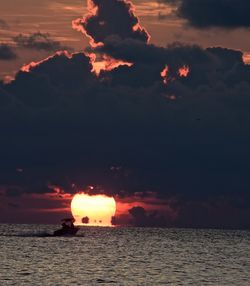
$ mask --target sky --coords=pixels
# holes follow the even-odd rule
[[[250,222],[250,129],[250,67],[249,12],[250,4],[248,0],[168,0],[150,1],[134,0],[133,4],[122,0],[96,0],[90,1],[70,0],[52,1],[10,0],[0,2],[0,128],[2,136],[0,142],[0,222],[13,223],[53,223],[70,214],[70,202],[74,193],[105,194],[114,197],[117,203],[116,223],[120,225],[183,227],[250,228]]]

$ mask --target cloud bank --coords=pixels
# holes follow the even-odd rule
[[[18,72],[14,81],[0,86],[0,127],[3,137],[0,150],[0,183],[6,195],[28,193],[47,193],[49,185],[59,186],[66,193],[75,193],[75,186],[83,187],[94,185],[96,191],[122,198],[132,196],[137,192],[145,193],[151,191],[156,193],[152,201],[162,199],[165,214],[146,210],[139,207],[130,210],[134,225],[153,226],[229,227],[250,228],[250,185],[249,181],[250,157],[249,144],[250,108],[250,67],[243,62],[241,52],[220,47],[204,49],[198,46],[175,43],[164,48],[149,44],[146,30],[141,27],[129,3],[116,0],[108,4],[116,10],[105,10],[104,0],[93,1],[94,12],[86,17],[81,23],[92,44],[86,53],[59,52],[40,62],[27,64]],[[93,65],[97,58],[104,60],[106,56],[116,61],[126,61],[134,63],[130,66],[117,66],[110,70],[103,70],[98,77],[93,71]],[[99,35],[98,25],[104,26],[103,34]],[[117,18],[118,10],[123,16]],[[115,22],[117,27],[110,30]],[[154,208],[159,209],[159,203]]]
[[[177,16],[186,20],[187,20],[190,25],[197,28],[207,28],[211,27],[232,28],[250,28],[250,20],[249,16],[250,2],[247,0],[188,0],[163,0],[159,2],[163,2],[177,6],[176,7],[176,12]]]
[[[88,2],[89,13],[84,18],[73,21],[73,28],[77,29],[88,35],[91,39],[90,44],[94,45],[98,45],[102,44],[105,39],[110,36],[115,35],[119,36],[121,39],[125,39],[129,38],[138,40],[146,43],[149,39],[149,35],[145,29],[140,26],[138,18],[134,15],[134,7],[131,2],[125,1],[109,0],[105,1],[99,0],[94,0]]]

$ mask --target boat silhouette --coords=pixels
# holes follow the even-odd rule
[[[74,226],[74,218],[66,218],[61,220],[62,222],[62,227],[59,229],[55,231],[54,231],[53,235],[56,236],[75,236],[79,229],[79,227]]]

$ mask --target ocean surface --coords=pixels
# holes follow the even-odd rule
[[[58,226],[50,225],[12,225],[2,224],[0,228],[0,285],[23,285],[27,286],[40,285],[52,286],[77,285],[191,285],[237,285],[241,286],[250,285],[250,231],[244,231],[173,229],[133,228],[113,228],[83,227],[75,237],[52,237],[51,235]]]

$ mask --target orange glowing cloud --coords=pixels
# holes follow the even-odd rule
[[[151,38],[151,35],[149,33],[145,28],[141,26],[140,20],[137,16],[136,18],[138,22],[133,26],[133,31],[140,31],[140,32],[144,31],[146,33],[147,37],[147,42],[148,44]],[[135,14],[136,10],[136,8],[134,4],[131,1],[123,0],[130,5],[130,13],[131,13]]]
[[[164,84],[167,84],[167,78],[169,70],[168,66],[165,66],[165,67],[160,74],[163,79]]]
[[[250,52],[245,52],[243,55],[243,62],[248,65],[250,65]]]
[[[6,75],[5,77],[4,75],[3,82],[5,84],[9,84],[13,81],[15,80],[15,76],[13,75]]]
[[[138,206],[142,207],[149,211],[157,210],[160,211],[166,210],[166,206],[169,205],[169,204],[171,200],[165,200],[157,197],[157,193],[153,192],[148,192],[144,194],[142,193],[134,193],[133,195],[124,197],[122,198],[116,197],[116,203],[117,207],[116,214],[119,215],[123,214],[128,213],[129,209],[134,208],[132,207]]]
[[[124,0],[111,0],[107,2],[103,1],[87,0],[87,6],[88,12],[86,16],[77,19],[72,21],[72,28],[82,33],[89,38],[89,43],[91,47],[95,48],[99,46],[103,46],[105,38],[109,36],[116,35],[122,39],[127,38],[137,38],[146,42],[149,42],[150,36],[146,29],[141,26],[139,19],[135,15],[135,7],[130,1]],[[126,29],[122,28],[118,25],[114,25],[114,20],[121,15],[127,23],[122,27],[126,27]],[[114,14],[118,14],[114,17],[113,16]]]
[[[91,63],[93,67],[92,72],[94,72],[97,76],[99,75],[101,71],[111,71],[114,69],[119,67],[120,66],[126,66],[130,67],[133,66],[133,63],[128,62],[116,59],[113,58],[107,55],[103,55],[101,59],[99,60],[97,60],[97,58],[95,54],[93,53],[88,54],[88,55],[91,59]]]
[[[179,67],[178,74],[181,78],[182,77],[187,77],[189,75],[190,69],[188,66],[185,65],[183,66],[180,68]]]
[[[91,47],[95,48],[99,46],[103,46],[103,44],[102,42],[98,42],[96,43],[94,39],[88,34],[83,24],[88,21],[88,19],[92,17],[97,15],[98,11],[98,6],[94,5],[93,1],[91,0],[87,0],[87,7],[88,13],[85,17],[81,18],[78,18],[72,21],[72,28],[77,31],[82,33],[87,37],[89,38],[89,43]]]
[[[143,27],[141,26],[139,18],[137,18],[138,23],[136,23],[133,27],[133,31],[135,32],[140,31],[138,32],[142,32],[144,31],[146,33],[147,37],[147,43],[149,43],[151,38],[151,36],[147,30]],[[131,5],[131,7],[130,11],[134,13],[135,13],[136,8],[135,7],[132,2],[128,1],[124,1],[127,2]]]
[[[89,43],[91,47],[95,48],[105,45],[101,42],[97,42],[97,44],[94,39],[88,34],[83,25],[83,23],[91,16],[86,16],[85,18],[79,18],[72,21],[72,28],[77,31],[83,33],[88,39],[89,37]],[[92,16],[93,14],[90,15]]]
[[[116,204],[117,208],[115,217],[114,221],[116,225],[130,225],[132,218],[130,212],[133,208],[140,207],[144,209],[147,214],[151,217],[151,214],[157,214],[164,217],[168,219],[169,222],[174,221],[178,217],[179,209],[173,206],[176,201],[175,198],[171,198],[167,199],[158,198],[156,193],[152,192],[145,193],[135,193],[130,196],[122,197],[116,196]]]
[[[56,52],[54,55],[47,57],[47,58],[37,62],[32,62],[28,64],[22,66],[20,70],[23,72],[31,72],[33,68],[34,68],[47,61],[51,59],[55,56],[57,55],[59,56],[64,55],[69,58],[72,58],[72,54],[71,54],[67,51],[60,51]]]
[[[163,82],[166,86],[170,81],[172,81],[175,79],[173,78],[169,75],[169,67],[166,65],[164,69],[162,70],[160,74],[163,80]]]
[[[166,65],[164,69],[162,70],[160,74],[163,79],[163,82],[166,86],[170,81],[174,81],[176,79],[170,75],[170,71],[168,66]],[[178,69],[177,74],[180,77],[186,77],[188,76],[190,72],[190,68],[186,65],[184,65]]]

